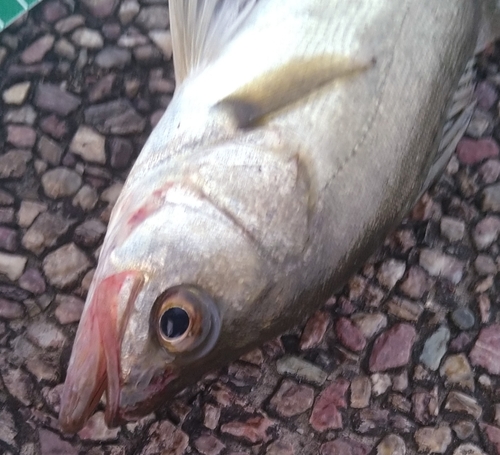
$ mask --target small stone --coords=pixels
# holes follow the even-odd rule
[[[491,159],[487,161],[481,166],[479,170],[479,174],[485,184],[490,184],[495,183],[500,175],[500,161]]]
[[[93,209],[98,201],[98,196],[96,192],[92,187],[88,185],[83,185],[73,199],[73,206],[80,206],[83,210],[88,211]]]
[[[438,415],[439,411],[438,393],[437,386],[431,391],[419,391],[415,392],[412,396],[413,410],[416,420],[421,423],[426,424],[433,422]]]
[[[0,223],[7,224],[13,224],[14,222],[14,209],[10,207],[0,207]]]
[[[17,280],[22,274],[24,270],[27,261],[27,257],[17,255],[9,254],[0,252],[0,273],[8,277],[12,281]]]
[[[90,417],[86,424],[84,428],[78,432],[78,436],[83,440],[102,441],[109,441],[116,440],[120,431],[119,427],[117,428],[109,429],[106,424],[104,418],[104,412],[97,412]]]
[[[394,376],[392,382],[392,390],[401,392],[407,389],[408,385],[408,375],[407,371],[404,371],[399,374]]]
[[[387,326],[387,316],[382,313],[358,313],[353,315],[351,319],[354,323],[358,327],[365,338],[369,339],[378,333]]]
[[[47,134],[56,139],[61,139],[67,134],[68,130],[67,124],[64,120],[60,120],[55,114],[51,114],[41,120],[40,125],[40,129]]]
[[[481,424],[481,428],[486,435],[488,439],[496,450],[497,453],[500,453],[500,428],[491,425],[485,424]]]
[[[102,164],[106,163],[105,142],[105,138],[88,126],[81,125],[72,140],[69,147],[70,152],[80,156],[86,161],[90,162],[94,162]]]
[[[28,126],[12,125],[7,125],[7,141],[13,145],[19,148],[31,149],[34,145],[36,141],[36,133],[32,128]]]
[[[462,420],[457,422],[451,427],[456,434],[459,439],[464,440],[468,438],[473,434],[475,427],[474,423],[469,421]]]
[[[451,256],[447,255],[435,250],[423,249],[420,253],[419,265],[432,276],[443,277],[449,280],[454,284],[458,284],[462,278],[464,266],[462,262]]]
[[[16,399],[25,406],[28,406],[32,404],[31,393],[34,387],[33,383],[29,375],[19,368],[9,368],[2,370],[1,375],[4,384],[9,393]]]
[[[89,219],[76,228],[74,235],[74,242],[80,246],[89,247],[95,246],[103,237],[106,231],[106,226],[100,221],[96,219]]]
[[[442,217],[440,225],[441,234],[445,237],[451,242],[461,241],[465,233],[465,223],[462,221],[454,218],[448,217]]]
[[[128,65],[131,62],[132,56],[130,51],[116,46],[107,46],[102,50],[98,53],[95,59],[96,64],[102,68],[107,69],[117,68],[118,69],[122,69]]]
[[[465,354],[458,354],[447,357],[440,370],[441,376],[445,376],[446,382],[448,384],[457,384],[474,392],[474,376],[471,367]]]
[[[82,27],[74,31],[72,35],[71,39],[73,43],[80,47],[91,49],[99,49],[103,47],[104,43],[103,39],[101,35],[98,31],[87,28]]]
[[[277,372],[282,375],[291,375],[296,376],[298,380],[301,380],[315,384],[322,385],[326,380],[328,376],[325,372],[310,362],[294,356],[286,356],[279,359],[276,364]]]
[[[48,171],[43,175],[41,180],[44,191],[47,196],[53,199],[74,195],[82,185],[82,178],[78,173],[70,169],[63,167],[58,167]]]
[[[16,251],[18,247],[18,243],[17,232],[16,230],[5,227],[0,226],[0,248],[7,251],[12,252]]]
[[[409,399],[408,399],[401,394],[391,393],[388,397],[388,402],[395,410],[408,414],[410,413],[412,405]]]
[[[481,207],[483,211],[487,211],[500,212],[500,184],[496,184],[487,187],[483,190],[482,197],[482,207]]]
[[[154,30],[149,33],[149,36],[154,43],[162,52],[166,60],[170,60],[172,57],[173,51],[171,33],[167,30]]]
[[[270,437],[269,432],[270,428],[274,426],[274,422],[263,416],[257,416],[246,419],[246,421],[234,421],[221,425],[221,432],[227,434],[231,435],[236,438],[250,443],[255,444],[269,441]]]
[[[66,342],[66,337],[62,331],[54,325],[43,320],[39,320],[31,323],[28,327],[26,333],[28,339],[37,346],[43,349],[58,350],[62,348]]]
[[[305,327],[301,337],[300,344],[300,349],[305,350],[310,349],[316,347],[320,344],[323,339],[326,332],[331,321],[329,313],[324,311],[318,311],[310,317]]]
[[[358,414],[354,416],[353,421],[356,432],[363,434],[371,432],[380,428],[387,428],[389,424],[389,411],[372,407],[361,410]]]
[[[451,318],[454,323],[459,329],[464,330],[469,330],[474,326],[475,320],[474,314],[467,308],[460,308],[452,312]]]
[[[25,248],[37,254],[41,253],[47,248],[54,246],[60,237],[66,233],[73,222],[64,218],[59,215],[48,212],[42,212],[28,230],[22,239],[22,243]]]
[[[121,24],[125,25],[129,23],[136,17],[140,10],[140,4],[135,0],[125,0],[121,3],[118,14]]]
[[[61,247],[47,255],[43,261],[43,269],[46,276],[50,283],[58,288],[63,289],[75,284],[77,281],[90,266],[90,263],[85,254],[72,243]]]
[[[55,299],[57,307],[55,311],[55,315],[59,323],[63,325],[73,323],[79,321],[84,307],[84,301],[74,296],[70,295],[66,295],[58,294]]]
[[[57,434],[39,427],[38,431],[41,449],[41,455],[78,455],[78,450],[73,445],[68,442],[61,439]]]
[[[76,51],[75,46],[66,39],[62,38],[55,43],[54,50],[58,55],[62,57],[72,61],[76,58]]]
[[[11,413],[4,409],[5,410],[0,410],[0,440],[13,447],[18,447],[15,439],[18,433],[15,424],[14,419]]]
[[[498,375],[500,372],[500,324],[496,324],[484,328],[480,331],[479,336],[470,354],[470,359],[473,365],[485,368],[489,373]]]
[[[388,390],[391,385],[391,379],[389,375],[380,373],[376,373],[371,376],[372,388],[374,396],[379,396],[383,394]]]
[[[226,446],[219,440],[211,435],[203,435],[194,441],[194,445],[197,451],[204,455],[219,455],[223,450]]]
[[[499,148],[495,141],[490,138],[486,139],[474,140],[466,138],[462,138],[457,146],[456,152],[460,162],[466,165],[472,165],[485,160],[485,159],[497,157],[499,154]]]
[[[32,43],[28,48],[23,51],[20,58],[23,63],[28,64],[38,63],[43,59],[46,54],[52,47],[56,38],[52,35],[48,34],[41,37]]]
[[[486,111],[490,109],[494,106],[498,99],[498,95],[494,84],[487,80],[483,80],[477,84],[475,92],[475,96],[477,100],[478,107]]]
[[[140,133],[144,130],[146,123],[145,119],[138,114],[128,100],[123,99],[107,102],[87,108],[84,113],[85,122],[91,125],[103,134],[125,134]]]
[[[25,101],[31,86],[31,82],[22,82],[12,86],[3,92],[2,96],[3,100],[6,104],[18,105],[22,105]]]
[[[102,19],[112,15],[115,9],[119,2],[118,0],[82,0],[82,4],[88,9],[91,15],[97,18]]]
[[[488,323],[490,319],[490,315],[491,303],[489,298],[487,294],[480,294],[478,297],[478,303],[481,320],[482,323]]]
[[[314,405],[309,422],[316,431],[321,432],[331,429],[339,429],[343,428],[342,416],[338,408],[345,408],[347,405],[345,395],[349,387],[349,382],[341,378],[335,381],[321,392],[315,402]]]
[[[369,367],[371,372],[382,372],[392,368],[403,366],[407,364],[410,358],[412,348],[416,337],[416,333],[414,327],[408,324],[397,324],[380,335],[375,341],[369,361]]]
[[[9,193],[8,192],[1,189],[0,190],[0,204],[1,206],[8,205],[12,205],[14,202],[14,197]]]
[[[314,389],[308,386],[298,384],[290,380],[284,380],[277,392],[275,393],[270,402],[271,407],[275,409],[277,413],[284,417],[291,417],[302,413],[309,409],[312,406],[314,398]]]
[[[267,448],[265,455],[295,455],[295,452],[292,445],[290,443],[283,441],[277,441],[273,443]]]
[[[0,298],[0,318],[10,320],[19,319],[24,316],[24,309],[23,305],[17,302],[11,301],[6,299]]]
[[[488,216],[479,222],[474,229],[473,234],[473,238],[476,245],[479,250],[483,250],[489,247],[497,238],[500,231],[500,218],[492,216]]]
[[[351,383],[351,407],[354,408],[359,409],[368,407],[370,403],[371,389],[371,382],[369,378],[365,376],[357,376]]]
[[[420,451],[431,453],[445,453],[452,440],[452,434],[451,429],[447,426],[443,426],[439,427],[427,427],[419,428],[415,433],[414,437]]]
[[[447,348],[447,344],[450,338],[450,330],[446,327],[442,326],[427,339],[420,357],[420,361],[431,370],[434,371],[438,369],[442,358],[446,352]]]
[[[399,287],[400,290],[407,296],[414,299],[421,299],[425,293],[429,290],[429,281],[427,276],[423,269],[417,266],[412,266],[408,271],[407,277],[403,280]]]
[[[360,329],[350,320],[346,318],[339,318],[335,325],[335,332],[341,344],[345,347],[355,352],[362,351],[366,345],[366,341]]]
[[[110,140],[109,145],[111,156],[110,162],[111,166],[115,169],[122,169],[126,168],[129,164],[132,157],[134,151],[132,144],[129,140],[121,138],[115,137]]]
[[[473,397],[460,392],[455,391],[451,391],[448,395],[445,406],[445,409],[456,412],[464,412],[470,415],[476,419],[480,418],[482,414],[482,408]]]
[[[409,321],[417,322],[419,319],[424,309],[422,304],[416,303],[400,298],[395,297],[390,299],[387,305],[388,313],[393,315],[401,319]]]
[[[473,444],[463,444],[458,447],[453,453],[453,455],[485,455],[487,454],[480,449],[480,448]]]
[[[204,408],[204,423],[205,427],[210,428],[208,429],[214,430],[218,425],[220,417],[220,413],[221,413],[220,409],[210,404],[206,404]]]
[[[320,451],[320,455],[368,455],[371,449],[370,447],[360,442],[344,438],[338,438],[333,441],[327,442],[321,445]]]
[[[404,262],[391,259],[381,264],[377,276],[377,278],[380,284],[389,290],[393,288],[396,284],[403,276],[405,272],[406,268],[406,264]]]
[[[42,136],[38,143],[38,152],[42,158],[48,163],[55,166],[59,165],[60,163],[63,152],[63,148],[56,142],[46,136]]]
[[[37,113],[31,105],[26,104],[18,108],[12,108],[7,111],[4,116],[3,119],[5,123],[18,123],[33,126],[37,118]]]
[[[43,83],[39,83],[35,95],[35,102],[36,106],[43,110],[55,113],[64,117],[68,116],[72,112],[78,108],[81,102],[80,98],[66,91],[55,85]]]
[[[489,256],[483,254],[479,254],[474,262],[474,266],[478,275],[482,276],[495,275],[497,272],[497,266],[494,260]]]
[[[151,6],[147,7],[143,7],[140,11],[136,19],[136,23],[142,27],[148,30],[163,29],[169,24],[169,16],[167,7],[161,6]]]
[[[377,449],[377,455],[406,455],[406,446],[404,440],[399,436],[394,434],[390,434],[385,436],[383,440],[378,444]]]

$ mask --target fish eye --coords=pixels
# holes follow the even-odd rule
[[[219,336],[221,323],[217,306],[211,297],[204,291],[194,286],[181,285],[171,288],[160,295],[153,308],[152,317],[152,325],[155,329],[159,343],[169,354],[174,356],[176,361],[180,362],[200,357],[212,349]]]

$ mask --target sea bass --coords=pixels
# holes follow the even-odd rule
[[[106,422],[110,427],[143,416],[206,373],[301,322],[356,271],[445,166],[470,117],[473,67],[467,64],[474,52],[482,6],[475,0],[170,0],[171,27],[177,88],[170,105],[149,138],[130,173],[115,206],[75,340],[62,396],[60,424],[69,433],[81,428],[106,392]]]

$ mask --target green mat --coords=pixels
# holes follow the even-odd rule
[[[0,0],[0,32],[19,17],[32,8],[42,0]]]

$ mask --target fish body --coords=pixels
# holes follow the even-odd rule
[[[306,318],[326,297],[342,286],[411,207],[445,164],[470,115],[470,78],[460,80],[466,89],[459,97],[451,97],[474,50],[479,27],[480,4],[470,0],[362,0],[347,2],[340,0],[214,0],[196,1],[170,0],[177,88],[171,103],[142,150],[115,205],[75,341],[62,398],[60,421],[65,431],[77,431],[93,411],[104,391],[107,398],[106,419],[109,426],[141,417],[210,370],[229,361]],[[443,142],[442,126],[448,116],[448,139]]]

